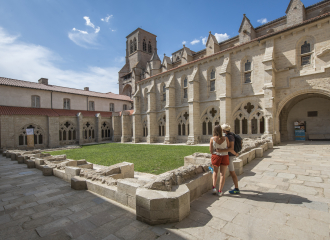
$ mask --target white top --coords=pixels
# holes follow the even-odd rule
[[[220,149],[228,149],[227,145],[227,141],[225,140],[222,144],[218,144],[214,139],[215,138],[212,138],[213,142],[213,150],[214,150],[213,154],[223,156],[228,155],[228,152],[221,152],[221,153],[214,151],[219,148]]]

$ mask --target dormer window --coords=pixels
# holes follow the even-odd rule
[[[251,72],[252,74],[251,66],[251,62],[248,60],[247,60],[244,67],[244,82],[247,83],[251,83]]]
[[[152,46],[150,41],[149,40],[148,47],[148,52],[151,53],[152,53]]]
[[[301,65],[303,66],[305,65],[309,65],[311,62],[311,56],[312,54],[310,44],[309,42],[308,44],[306,40],[303,45],[301,47]]]
[[[187,77],[186,77],[183,82],[183,98],[187,99],[188,97],[188,88],[187,81]]]
[[[215,91],[215,71],[213,68],[210,74],[210,91]]]
[[[146,41],[147,40],[143,39],[143,51],[147,52],[145,51],[147,51],[147,46]]]

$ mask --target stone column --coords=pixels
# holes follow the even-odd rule
[[[60,145],[59,142],[59,117],[48,117],[48,147],[52,148],[57,147]]]
[[[83,134],[83,116],[80,111],[77,115],[77,136],[79,145],[82,145],[84,143]]]
[[[121,120],[122,132],[121,141],[122,143],[127,142],[131,142],[132,138],[132,116],[129,115],[129,111],[123,111],[122,113]]]
[[[199,84],[199,70],[198,65],[194,67],[194,71],[193,72],[189,78],[189,90],[188,94],[189,100],[188,99],[189,109],[189,134],[187,144],[196,144],[200,142],[202,133],[202,128],[200,118],[200,113],[199,92],[200,91]]]
[[[133,128],[133,132],[132,141],[133,143],[137,143],[140,142],[143,135],[143,133],[142,122],[140,112],[141,114],[141,98],[140,96],[141,92],[138,84],[137,91],[133,96],[134,106],[134,110],[132,118]]]
[[[175,108],[175,92],[174,75],[172,75],[166,87],[166,104],[165,108],[166,112],[166,132],[165,139],[164,143],[167,144],[175,143],[176,142],[177,132],[176,113]]]
[[[96,139],[95,137],[96,142],[101,142],[102,140],[102,131],[101,133],[102,129],[101,131],[102,118],[100,113],[98,113],[95,115],[96,119],[96,124],[95,129],[96,137],[95,135]]]
[[[113,134],[113,141],[116,142],[120,142],[121,140],[121,136],[122,132],[121,127],[121,118],[117,112],[116,116],[114,113],[112,117]]]
[[[158,132],[158,126],[156,116],[157,118],[156,107],[156,103],[155,88],[155,83],[153,83],[154,85],[153,85],[148,93],[148,106],[149,108],[147,112],[148,126],[148,132],[147,141],[148,143],[152,143],[157,142]]]

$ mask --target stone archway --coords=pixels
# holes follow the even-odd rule
[[[278,120],[276,128],[280,134],[276,138],[277,142],[282,141],[290,141],[294,140],[294,121],[306,121],[306,139],[309,139],[309,135],[321,135],[330,134],[330,112],[329,108],[330,104],[330,93],[325,91],[311,90],[309,91],[305,92],[296,93],[285,99],[279,104],[279,110],[277,116]]]
[[[132,88],[130,84],[126,84],[124,88],[122,94],[124,95],[128,95],[126,96],[132,97]]]

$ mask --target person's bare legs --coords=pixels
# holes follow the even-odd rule
[[[237,188],[238,190],[238,179],[236,174],[235,171],[230,171],[230,174],[234,183],[236,189]]]
[[[219,167],[215,166],[213,166],[213,177],[212,175],[213,181],[213,186],[216,187],[217,181],[217,176]]]
[[[226,165],[220,165],[220,181],[219,188],[219,192],[222,191],[223,187],[225,183],[225,174],[228,166]]]

